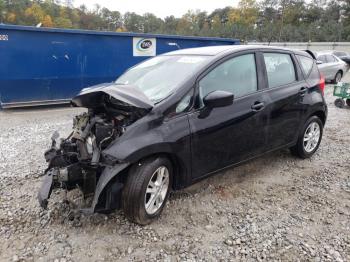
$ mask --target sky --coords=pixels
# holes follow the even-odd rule
[[[170,15],[174,15],[176,17],[180,17],[184,14],[190,9],[195,10],[199,9],[203,11],[207,11],[209,13],[214,10],[218,8],[222,8],[228,6],[236,6],[240,0],[174,0],[170,1],[164,0],[126,0],[122,1],[104,0],[74,0],[74,5],[78,7],[82,4],[85,4],[89,9],[93,9],[95,4],[98,3],[102,7],[106,7],[112,11],[118,11],[124,13],[129,11],[134,12],[141,15],[147,12],[152,13],[161,18],[163,18]]]

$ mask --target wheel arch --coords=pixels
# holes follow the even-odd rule
[[[108,203],[105,202],[109,199],[107,196],[113,185],[118,184],[125,185],[125,183],[129,173],[129,171],[132,167],[134,165],[141,162],[151,158],[164,157],[168,159],[171,163],[173,170],[173,178],[172,189],[175,190],[180,189],[184,187],[189,183],[188,179],[189,177],[188,175],[190,170],[186,166],[186,165],[176,154],[168,152],[163,152],[159,152],[153,153],[149,155],[146,155],[130,163],[129,163],[118,172],[114,173],[112,178],[109,179],[108,183],[105,184],[103,188],[97,196],[98,202],[96,202],[96,207],[105,207],[108,211]],[[122,201],[119,199],[115,201]]]
[[[190,171],[188,167],[186,165],[175,153],[164,151],[159,151],[143,157],[133,162],[130,166],[130,167],[133,165],[150,158],[163,157],[167,158],[171,163],[173,170],[173,180],[172,189],[176,190],[185,187],[188,182],[188,175]]]
[[[310,116],[306,119],[308,119],[313,116],[315,116],[319,117],[322,122],[323,126],[325,125],[326,121],[326,113],[324,111],[320,110],[316,111],[309,115]]]

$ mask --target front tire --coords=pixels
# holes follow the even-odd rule
[[[172,183],[173,169],[170,161],[164,157],[158,157],[154,158],[150,158],[135,164],[130,169],[123,193],[123,209],[126,217],[133,222],[142,225],[147,225],[157,218],[161,213],[165,205],[168,198]]]
[[[322,139],[323,131],[323,124],[319,117],[315,116],[311,116],[306,122],[302,130],[299,135],[298,140],[295,146],[294,145],[291,149],[292,154],[299,157],[303,159],[310,158],[317,150],[319,146]]]

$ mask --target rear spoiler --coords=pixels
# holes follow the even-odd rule
[[[317,60],[315,54],[310,50],[301,50],[304,51],[310,55],[311,55],[312,58],[316,60]]]

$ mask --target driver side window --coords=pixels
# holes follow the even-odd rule
[[[214,91],[218,90],[230,92],[234,94],[235,98],[243,96],[257,91],[257,77],[255,59],[255,54],[246,54],[228,60],[219,65],[210,72],[203,78],[199,81],[199,85],[200,105],[203,106],[203,98],[208,94]]]

